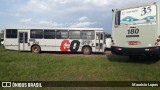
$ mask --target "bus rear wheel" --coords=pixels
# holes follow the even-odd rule
[[[90,47],[83,47],[82,52],[84,55],[90,55],[92,51]]]
[[[34,47],[33,45],[31,49],[33,53],[40,53],[41,49],[40,48],[38,45],[34,45]]]

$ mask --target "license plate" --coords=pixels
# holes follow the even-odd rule
[[[130,45],[138,45],[138,42],[136,41],[132,41],[127,43]]]

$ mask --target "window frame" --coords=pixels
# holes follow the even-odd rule
[[[115,25],[120,25],[121,14],[121,10],[119,10],[115,12]]]
[[[30,32],[30,38],[35,39],[43,39],[44,37],[44,30],[42,29],[31,29]],[[32,34],[32,31],[42,31],[42,33],[41,37],[35,37],[36,34],[35,33],[33,38]]]
[[[56,30],[56,37],[55,35],[56,39],[69,39],[69,31],[67,30]],[[61,34],[62,36],[61,32],[62,32],[64,32],[62,31],[67,32],[67,38],[62,38],[62,37]],[[60,33],[59,37],[58,38],[57,32],[60,32]]]
[[[10,29],[6,29],[6,33],[5,37],[8,38],[15,38],[15,40],[18,36],[18,30],[17,29]],[[10,30],[10,33],[7,33],[8,30]],[[12,33],[14,32],[14,30],[16,31],[16,33]],[[12,37],[13,36],[15,37]]]
[[[55,39],[56,37],[56,30],[48,29],[44,29],[43,34],[43,38],[46,39]],[[52,36],[53,34],[51,33],[49,32],[52,32],[53,30],[54,34],[54,37],[52,38],[48,38],[44,36]],[[51,34],[45,34],[46,31],[50,31],[48,32]]]
[[[95,38],[95,31],[93,30],[82,30],[81,33],[81,39],[85,39],[94,40]],[[86,35],[92,37],[93,35],[93,38],[83,38],[83,32],[93,32],[93,34],[91,35]]]
[[[82,39],[81,34],[81,30],[70,30],[69,33],[69,39]],[[79,31],[80,33],[80,38],[71,38],[70,32],[76,32],[74,31]],[[78,35],[73,35],[76,36]]]

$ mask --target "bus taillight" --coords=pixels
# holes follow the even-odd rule
[[[144,49],[146,50],[144,51],[151,52],[154,50],[151,48],[147,49]]]

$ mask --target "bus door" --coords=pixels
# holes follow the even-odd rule
[[[96,52],[103,52],[104,51],[104,47],[103,49],[104,45],[103,47],[104,39],[104,33],[102,32],[96,32]]]
[[[28,49],[28,32],[19,32],[19,50],[22,51],[27,51]]]

